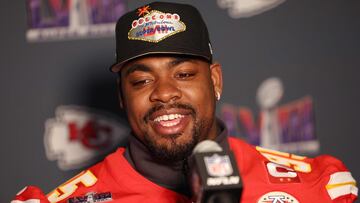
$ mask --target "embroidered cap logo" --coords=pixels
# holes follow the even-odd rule
[[[138,16],[142,15],[147,12],[147,14],[132,22],[130,31],[128,33],[128,39],[133,40],[139,40],[156,43],[161,41],[168,37],[178,33],[186,30],[186,25],[180,20],[180,16],[178,14],[164,13],[156,10],[148,11],[151,8],[147,7],[143,7],[138,10]]]
[[[141,16],[145,14],[146,13],[147,14],[151,13],[149,11],[150,8],[151,10],[150,6],[146,5],[148,6],[144,6],[138,9],[138,13],[137,11],[138,16]]]

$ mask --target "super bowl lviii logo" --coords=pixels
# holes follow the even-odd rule
[[[76,169],[85,166],[93,161],[98,157],[106,154],[118,146],[121,141],[125,139],[129,131],[128,127],[126,125],[122,125],[114,116],[88,108],[77,106],[61,106],[56,109],[56,117],[46,121],[45,128],[44,142],[47,156],[49,160],[57,160],[59,168],[63,170]]]
[[[61,40],[72,38],[96,37],[113,36],[115,25],[117,18],[124,14],[126,10],[126,6],[125,0],[26,0],[28,21],[28,26],[29,28],[26,34],[27,41]]]
[[[286,151],[292,153],[317,153],[319,150],[319,143],[315,135],[315,126],[313,104],[311,96],[306,96],[286,104],[278,105],[284,93],[282,81],[278,78],[269,78],[261,83],[257,91],[257,102],[260,109],[259,115],[255,116],[251,109],[248,107],[223,104],[221,110],[221,117],[225,122],[231,134],[236,135],[241,135],[249,142],[255,145],[259,145],[263,147],[277,150]]]

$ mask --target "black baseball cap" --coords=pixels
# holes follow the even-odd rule
[[[173,54],[186,55],[200,57],[212,63],[212,50],[207,27],[201,15],[197,9],[191,5],[166,2],[154,2],[147,5],[145,5],[127,13],[118,19],[116,26],[116,62],[109,68],[113,72],[118,72],[124,63],[136,58],[147,55],[160,54]]]

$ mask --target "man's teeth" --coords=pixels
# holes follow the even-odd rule
[[[153,120],[157,122],[163,121],[167,121],[172,120],[179,118],[183,118],[184,116],[185,115],[177,114],[171,114],[167,115],[163,115],[158,117]]]

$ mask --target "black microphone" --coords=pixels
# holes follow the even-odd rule
[[[233,154],[231,151],[227,152],[223,151],[221,147],[215,142],[210,140],[204,140],[196,145],[189,160],[189,181],[192,193],[192,200],[197,203],[239,203],[240,201],[242,190],[242,183],[240,177],[238,168]]]

